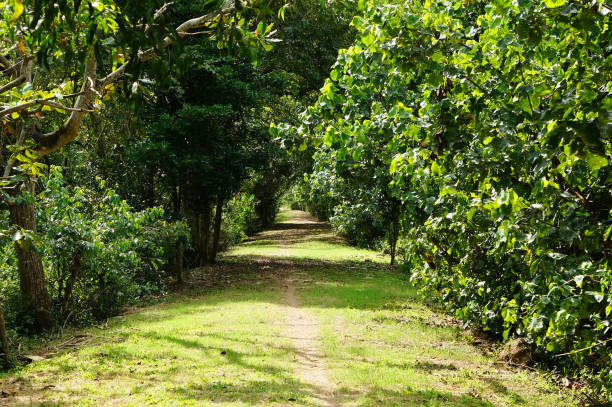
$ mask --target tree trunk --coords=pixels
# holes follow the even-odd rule
[[[399,238],[399,219],[401,206],[399,202],[394,199],[392,203],[392,218],[390,228],[390,238],[389,238],[391,257],[390,264],[393,265],[395,264],[396,251],[398,238]]]
[[[3,314],[2,303],[0,300],[0,338],[1,346],[2,358],[5,362],[5,366],[10,364],[10,359],[9,346],[6,331],[4,318]]]
[[[201,235],[202,239],[200,243],[200,249],[201,255],[204,261],[204,264],[209,264],[208,250],[210,238],[211,209],[209,204],[205,204],[205,210],[201,227],[202,227]]]
[[[79,251],[77,251],[74,256],[73,261],[70,267],[70,276],[66,286],[60,309],[61,311],[62,318],[66,319],[68,316],[68,306],[72,292],[78,277],[81,267],[81,261],[82,253]]]
[[[209,257],[210,263],[213,264],[215,263],[218,249],[222,219],[223,201],[219,200],[217,203],[215,211],[215,217],[214,228],[213,243],[211,253]]]
[[[201,214],[197,213],[193,217],[191,226],[192,242],[192,246],[194,250],[195,254],[194,264],[197,268],[202,265],[202,257],[201,259],[202,254],[200,249],[202,237],[201,239]]]
[[[177,281],[177,282],[182,284],[184,282],[183,267],[183,247],[182,243],[178,243],[177,245],[174,263],[175,269],[175,274]]]
[[[51,311],[51,303],[46,284],[42,261],[40,254],[27,245],[21,245],[18,240],[15,245],[18,261],[18,269],[20,280],[20,285],[23,296],[27,299],[34,315],[37,325],[40,330],[49,330],[53,327],[54,323],[53,317]],[[11,223],[31,233],[36,233],[35,213],[34,204],[23,201],[20,203],[13,203],[9,205]],[[33,194],[33,183],[28,183],[29,192]]]
[[[178,283],[184,283],[184,276],[183,272],[184,268],[184,249],[182,243],[177,243],[176,247],[176,251],[173,257],[170,261],[172,267],[175,273],[176,278]],[[181,193],[180,187],[176,186],[172,186],[172,200],[174,212],[174,217],[178,218],[179,214],[183,213],[183,203],[181,197]]]

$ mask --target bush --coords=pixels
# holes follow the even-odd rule
[[[330,223],[339,234],[347,239],[350,244],[362,247],[378,248],[383,244],[386,231],[384,219],[380,214],[381,210],[377,205],[362,203],[352,204],[346,201],[344,201],[334,208],[334,214],[330,219]]]
[[[52,166],[37,207],[38,237],[36,241],[38,250],[42,252],[47,278],[57,320],[63,323],[67,320],[74,325],[85,325],[95,320],[117,314],[125,304],[134,304],[149,296],[163,294],[169,275],[168,260],[174,253],[174,247],[180,242],[187,246],[189,239],[188,226],[183,222],[166,222],[162,208],[151,208],[141,212],[135,212],[111,189],[106,188],[103,181],[97,190],[69,187],[64,184],[61,168]],[[29,333],[33,323],[26,318],[25,306],[19,290],[15,256],[11,242],[6,242],[0,251],[3,261],[0,267],[0,294],[5,298],[4,307],[8,326],[24,334]],[[71,282],[75,278],[71,293]]]
[[[220,248],[225,248],[243,241],[246,237],[255,233],[261,228],[261,222],[257,216],[256,211],[257,202],[253,194],[239,193],[226,204],[223,212],[222,231],[223,244]]]

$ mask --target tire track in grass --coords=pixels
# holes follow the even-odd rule
[[[294,276],[290,275],[284,280],[285,285],[284,298],[287,305],[286,328],[286,335],[292,340],[296,353],[296,357],[301,369],[296,373],[311,389],[311,395],[316,403],[322,407],[338,407],[334,394],[334,387],[327,375],[324,364],[324,357],[320,349],[321,345],[319,337],[319,325],[317,320],[307,311],[301,307],[296,293]]]

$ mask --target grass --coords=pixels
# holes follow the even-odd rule
[[[453,324],[450,318],[427,307],[416,295],[415,291],[405,279],[395,274],[366,267],[349,270],[332,267],[311,271],[310,276],[315,283],[301,288],[302,303],[320,320],[322,345],[328,364],[330,379],[339,384],[338,397],[346,406],[573,406],[572,394],[559,389],[535,372],[524,370],[511,370],[503,367],[470,343],[469,335]]]
[[[146,405],[257,406],[284,404],[288,398],[307,399],[306,389],[293,375],[295,368],[289,340],[282,337],[278,323],[284,317],[283,308],[279,303],[279,291],[274,289],[253,288],[248,290],[233,288],[195,298],[177,298],[166,304],[148,308],[138,313],[111,320],[105,329],[93,329],[85,332],[95,340],[78,351],[66,352],[12,373],[9,380],[19,392],[13,401],[17,405],[67,405],[90,406],[107,405],[140,406]]]
[[[83,406],[313,406],[312,388],[302,380],[296,350],[286,327],[287,306],[283,297],[284,278],[289,275],[297,281],[296,288],[303,307],[319,321],[320,347],[324,355],[328,378],[336,387],[336,401],[343,406],[574,406],[570,392],[561,391],[536,372],[507,369],[472,345],[468,335],[452,323],[451,319],[425,305],[405,278],[380,263],[387,259],[373,252],[349,248],[324,225],[315,223],[299,212],[283,211],[279,217],[279,225],[230,251],[217,268],[235,276],[231,282],[214,289],[194,288],[163,303],[108,321],[104,326],[81,332],[83,343],[77,347],[47,355],[47,359],[0,376],[0,405]]]
[[[379,263],[388,263],[388,256],[384,256],[372,250],[360,249],[348,246],[344,240],[335,235],[327,225],[320,223],[311,223],[308,217],[303,212],[286,210],[278,213],[277,224],[273,229],[262,232],[257,237],[233,248],[228,252],[229,256],[242,257],[256,257],[281,258],[299,260],[316,260],[336,262],[362,262],[367,261]]]

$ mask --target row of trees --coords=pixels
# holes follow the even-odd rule
[[[580,367],[594,379],[597,400],[607,400],[611,393],[612,243],[612,86],[610,7],[603,1],[577,2],[571,0],[403,2],[360,0],[361,13],[352,20],[358,36],[352,47],[342,50],[317,102],[302,115],[300,126],[278,125],[272,129],[297,151],[307,138],[316,149],[315,170],[301,187],[306,204],[331,217],[340,230],[360,227],[357,222],[373,225],[393,243],[398,238],[406,269],[425,294],[446,304],[465,323],[482,327],[504,339],[523,335],[542,355],[555,356],[550,360],[571,370]],[[366,243],[377,236],[362,236]]]
[[[0,317],[0,339],[4,356],[20,334],[51,330],[67,324],[83,324],[118,312],[126,302],[137,302],[149,295],[163,293],[168,280],[183,281],[183,269],[214,262],[219,249],[274,221],[280,195],[294,176],[296,165],[267,130],[271,120],[291,121],[315,96],[340,47],[348,45],[348,20],[337,17],[336,8],[345,9],[342,4],[327,9],[314,0],[288,6],[281,2],[147,2],[57,0],[1,1],[0,102],[3,171],[2,188],[0,294],[4,299],[6,321]]]

